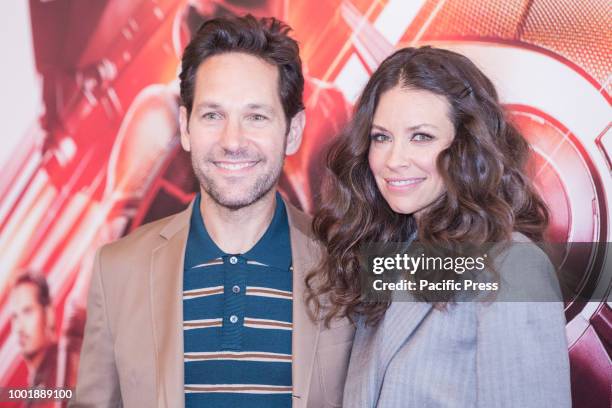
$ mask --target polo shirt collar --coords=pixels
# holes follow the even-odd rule
[[[271,266],[282,269],[288,269],[291,265],[291,250],[288,219],[285,205],[278,191],[276,194],[276,203],[274,215],[265,233],[253,247],[243,255],[248,260],[256,261]]]
[[[266,231],[254,246],[244,254],[228,254],[221,250],[212,239],[206,230],[200,208],[201,194],[197,194],[194,201],[190,224],[189,236],[187,246],[187,255],[184,266],[188,269],[204,262],[233,255],[239,255],[248,260],[283,269],[288,269],[291,265],[291,251],[288,219],[285,205],[278,191],[275,196],[276,202],[274,215]]]
[[[215,243],[209,235],[205,227],[202,216],[200,207],[202,194],[198,193],[195,198],[191,214],[189,234],[186,251],[185,268],[189,269],[199,264],[223,257],[225,254]]]

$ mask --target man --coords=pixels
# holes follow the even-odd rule
[[[315,267],[321,255],[312,238],[309,218],[281,199],[276,190],[285,155],[297,152],[305,123],[302,99],[303,79],[297,43],[287,35],[289,28],[278,20],[249,17],[214,19],[204,23],[187,47],[182,58],[180,126],[182,147],[191,153],[192,164],[200,186],[200,193],[186,211],[144,226],[117,242],[104,247],[97,253],[88,304],[88,314],[76,393],[71,406],[182,407],[322,407],[341,406],[341,396],[354,329],[346,319],[334,322],[328,327],[311,319],[305,300],[305,274]]]
[[[10,294],[11,322],[11,329],[17,340],[28,370],[28,381],[29,387],[47,389],[56,388],[58,349],[54,334],[54,315],[47,283],[44,277],[30,273],[25,273],[17,278]]]

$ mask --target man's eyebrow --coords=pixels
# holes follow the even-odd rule
[[[274,111],[270,105],[263,103],[251,103],[246,105],[246,108],[250,110],[261,110],[270,113]],[[199,103],[195,106],[195,110],[208,109],[222,109],[221,105],[215,102],[209,101],[204,101]]]
[[[198,103],[195,107],[196,110],[204,109],[208,108],[213,109],[220,109],[221,107],[221,105],[217,103],[208,101],[205,101]]]
[[[252,103],[247,105],[247,108],[253,110],[260,110],[265,111],[269,113],[271,113],[273,112],[273,108],[269,105],[262,103]]]

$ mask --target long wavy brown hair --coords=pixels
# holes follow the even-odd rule
[[[327,156],[327,175],[324,185],[323,201],[313,220],[313,231],[328,251],[319,266],[307,276],[308,300],[314,307],[315,314],[324,318],[327,325],[335,317],[363,315],[368,323],[375,325],[383,316],[391,301],[364,302],[361,285],[359,256],[364,244],[375,242],[401,242],[416,233],[418,243],[451,247],[467,243],[474,245],[495,242],[509,242],[513,231],[520,232],[535,241],[541,240],[549,219],[548,210],[523,171],[530,152],[530,146],[513,125],[508,122],[493,84],[468,58],[452,51],[430,47],[401,49],[385,59],[369,80],[354,109],[354,116],[329,150]],[[371,126],[381,94],[397,86],[428,91],[445,97],[450,106],[450,114],[455,130],[455,136],[450,146],[441,152],[437,159],[437,168],[447,190],[420,215],[418,226],[413,216],[394,212],[379,192],[368,164]]]

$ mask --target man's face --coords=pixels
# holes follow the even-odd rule
[[[37,354],[42,351],[48,342],[47,333],[47,310],[38,301],[38,289],[34,284],[28,283],[18,285],[13,290],[10,297],[11,309],[11,327],[12,331],[16,336],[24,358],[31,359]]]
[[[209,57],[199,66],[196,76],[192,114],[188,118],[186,110],[183,106],[180,113],[181,131],[181,142],[185,150],[190,151],[193,168],[203,191],[219,205],[234,210],[249,206],[273,190],[281,174],[285,154],[292,154],[299,146],[303,124],[303,113],[298,114],[291,120],[289,134],[278,88],[278,68],[257,57],[241,53],[227,53]]]

